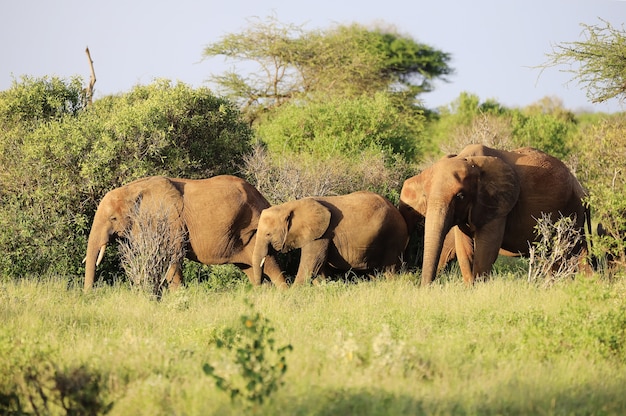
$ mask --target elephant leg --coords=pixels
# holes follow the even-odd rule
[[[493,265],[497,258],[503,240],[506,223],[506,217],[502,217],[488,223],[480,229],[476,231],[474,239],[474,259],[472,279],[466,283],[472,284],[475,278],[486,275],[490,273]]]
[[[180,263],[176,263],[171,265],[168,270],[166,274],[166,281],[168,282],[168,286],[171,290],[175,290],[179,288],[181,284],[183,279],[182,274],[182,269]]]
[[[458,227],[454,227],[446,236],[444,241],[441,254],[439,260],[437,271],[438,275],[446,266],[446,265],[456,257],[455,240],[455,235],[454,230]]]
[[[264,265],[264,272],[270,279],[273,284],[277,287],[283,289],[287,288],[288,286],[286,282],[284,274],[274,256],[267,256]]]
[[[326,239],[321,239],[310,242],[301,249],[301,258],[294,284],[303,284],[317,275],[326,262],[327,258],[330,241]]]
[[[455,247],[457,258],[464,282],[467,284],[472,284],[474,275],[472,270],[474,254],[473,240],[461,231],[458,227],[454,227]]]
[[[272,283],[277,287],[281,289],[285,289],[288,288],[284,275],[274,256],[269,255],[265,258],[263,270],[263,275],[267,275]],[[240,268],[246,275],[249,279],[253,286],[259,286],[262,284],[262,280],[257,282],[254,276],[254,270],[252,267]]]

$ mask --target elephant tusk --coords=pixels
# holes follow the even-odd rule
[[[263,257],[260,263],[260,267],[263,268],[266,258],[267,257]]]
[[[105,253],[106,245],[105,243],[100,249],[96,262],[96,267],[99,266],[99,265],[101,262]]]
[[[87,259],[87,256],[85,256],[82,261],[83,264],[85,264]]]

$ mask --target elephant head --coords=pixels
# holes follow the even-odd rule
[[[301,248],[310,242],[321,238],[327,230],[331,221],[331,213],[324,205],[312,198],[305,198],[300,200],[292,201],[263,210],[259,219],[255,247],[253,257],[253,270],[255,278],[261,277],[264,259],[268,254],[270,246],[277,252],[287,252],[291,250]]]
[[[506,217],[517,202],[520,190],[519,180],[513,168],[501,159],[489,156],[474,156],[468,157],[448,156],[443,158],[417,176],[407,179],[402,187],[400,209],[410,228],[415,225],[416,219],[425,217],[424,252],[422,275],[422,284],[428,284],[434,280],[445,237],[453,226],[457,226],[466,234],[472,236],[477,245],[495,245],[495,255],[489,250],[485,256],[496,256],[503,237]],[[483,267],[491,267],[491,259],[481,259],[477,252],[474,262],[474,271],[484,272]]]
[[[166,177],[152,177],[138,180],[127,185],[112,190],[105,195],[97,208],[89,236],[85,261],[85,280],[84,287],[86,291],[93,286],[96,268],[101,262],[107,245],[112,238],[122,236],[134,227],[132,219],[133,210],[166,213],[170,227],[177,228],[183,226],[182,212],[183,206],[183,201],[181,193]]]

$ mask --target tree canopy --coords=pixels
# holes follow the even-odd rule
[[[546,67],[564,65],[569,66],[566,71],[574,74],[574,78],[587,92],[588,98],[595,103],[603,102],[613,98],[618,98],[622,100],[626,99],[626,32],[615,28],[608,22],[601,20],[603,24],[591,25],[582,24],[586,41],[568,42],[557,44],[553,49],[552,53],[548,55],[549,61],[542,66]]]
[[[418,94],[432,90],[434,79],[444,79],[454,71],[449,65],[451,56],[428,45],[420,43],[409,37],[398,34],[394,29],[370,28],[357,24],[336,26],[329,29],[305,31],[302,26],[282,23],[271,17],[264,20],[258,19],[251,20],[250,26],[241,33],[229,34],[204,49],[203,56],[207,58],[221,55],[242,64],[240,68],[250,69],[244,74],[232,69],[211,78],[217,83],[221,93],[240,103],[245,111],[253,116],[260,110],[275,108],[290,100],[316,97],[326,99],[333,96],[352,97],[384,91],[397,95],[412,103]]]

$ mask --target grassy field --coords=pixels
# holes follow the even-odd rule
[[[0,297],[0,413],[66,414],[63,404],[118,415],[221,415],[251,413],[273,415],[525,414],[626,414],[626,279],[613,282],[584,278],[543,289],[512,276],[497,277],[468,289],[456,280],[420,289],[409,275],[392,280],[378,280],[354,284],[336,283],[279,291],[271,287],[253,289],[244,283],[220,292],[196,282],[158,302],[123,285],[100,287],[87,295],[63,279],[1,283]],[[285,352],[287,366],[282,385],[260,405],[248,405],[245,400],[233,401],[202,368],[206,364],[216,368],[225,379],[234,382],[243,376],[228,348],[218,347],[228,333],[244,334],[250,317],[258,311],[266,320],[276,347],[290,344],[293,349]],[[266,348],[265,357],[269,364],[278,354]]]

